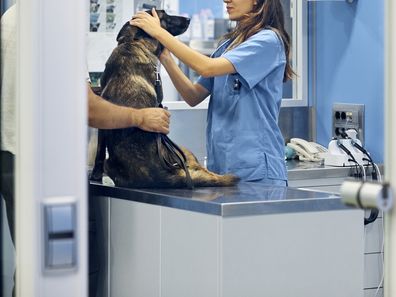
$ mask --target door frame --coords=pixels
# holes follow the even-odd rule
[[[16,263],[17,267],[16,280],[16,296],[46,297],[87,296],[87,182],[86,171],[87,105],[86,100],[85,39],[88,5],[87,1],[75,0],[68,1],[52,0],[17,0],[18,9],[17,90],[17,137],[18,143],[16,157]],[[44,268],[44,249],[45,243],[43,209],[47,203],[60,203],[67,197],[74,203],[76,211],[75,222],[76,254],[77,264],[75,269],[55,269],[46,272]]]

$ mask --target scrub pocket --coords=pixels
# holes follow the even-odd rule
[[[232,148],[227,156],[227,172],[235,174],[245,181],[250,181],[257,180],[265,178],[265,162],[264,153],[260,149],[261,146],[258,143],[257,137],[256,133],[247,133],[243,135],[239,135],[236,139],[233,140]]]
[[[267,166],[267,177],[270,179],[274,179],[287,181],[287,177],[285,161],[284,159],[266,154],[265,153],[265,157]]]
[[[257,134],[252,132],[248,133],[242,134],[244,135],[239,135],[234,139],[232,141],[230,153],[228,154],[227,159],[228,166],[230,170],[235,169],[256,167],[264,161],[263,154],[260,150],[260,146],[257,145]]]

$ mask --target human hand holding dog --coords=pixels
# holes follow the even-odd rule
[[[162,65],[163,64],[164,64],[172,60],[173,60],[172,56],[170,52],[167,48],[164,48],[159,58],[159,59]]]
[[[162,108],[144,108],[142,109],[137,109],[133,116],[136,122],[135,126],[145,131],[152,132],[162,133],[167,134],[169,133],[170,113],[166,110]]]
[[[159,17],[155,9],[153,7],[152,12],[152,16],[146,12],[144,11],[140,11],[135,14],[129,22],[132,25],[140,28],[143,30],[148,34],[153,37],[157,39],[158,35],[160,34],[161,30],[164,30],[161,26]]]

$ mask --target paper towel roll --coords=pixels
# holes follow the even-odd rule
[[[345,204],[352,205],[362,208],[367,209],[372,208],[376,208],[383,211],[389,211],[393,204],[393,197],[391,187],[387,184],[383,184],[370,182],[354,181],[345,181],[341,187],[341,194],[342,200]]]

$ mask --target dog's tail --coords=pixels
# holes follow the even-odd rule
[[[237,176],[229,174],[225,175],[219,175],[209,171],[203,168],[199,169],[201,170],[194,170],[190,171],[192,178],[194,186],[203,187],[211,187],[215,186],[222,187],[234,186],[235,185],[239,182],[239,178]]]
[[[221,186],[232,186],[236,184],[240,181],[240,178],[234,175],[228,174],[227,175],[223,175],[219,178],[219,182]]]
[[[223,175],[217,174],[208,170],[201,165],[193,154],[189,150],[182,148],[185,155],[187,159],[188,167],[189,172],[192,180],[193,185],[199,187],[213,187],[217,186],[222,187],[234,186],[241,180],[237,176],[230,174]],[[184,175],[182,172],[179,174]]]

